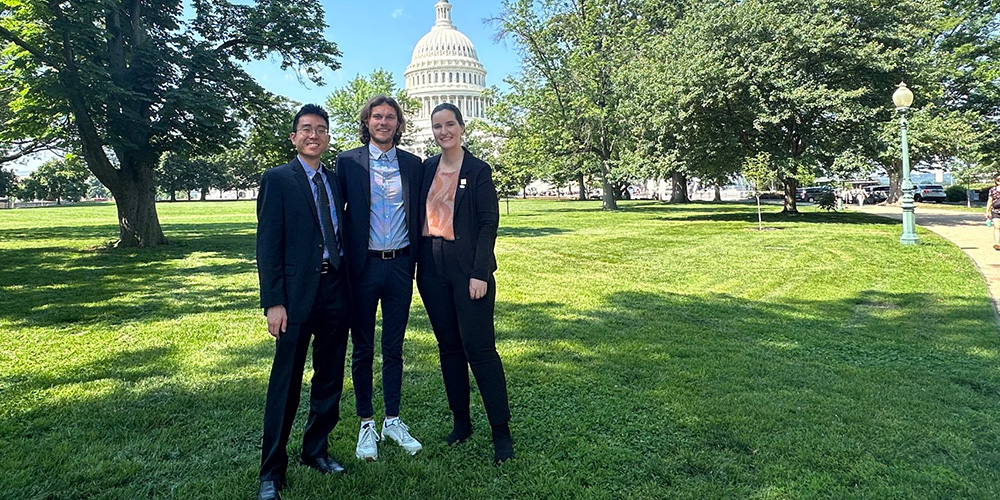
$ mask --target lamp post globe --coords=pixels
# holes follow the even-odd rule
[[[915,244],[920,243],[915,231],[915,207],[913,194],[914,186],[911,180],[907,138],[907,125],[906,114],[913,102],[913,94],[902,81],[893,94],[892,99],[897,111],[900,115],[902,160],[902,197],[901,202],[903,230],[899,241],[903,244]]]

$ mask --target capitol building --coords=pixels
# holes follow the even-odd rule
[[[434,107],[443,102],[450,102],[461,110],[466,123],[475,118],[484,118],[486,109],[489,104],[482,94],[486,87],[486,70],[479,60],[475,48],[469,38],[455,27],[451,19],[451,4],[446,0],[440,0],[435,4],[436,20],[430,31],[418,41],[413,51],[411,61],[404,74],[406,91],[409,97],[416,99],[421,105],[416,117],[410,124],[414,143],[409,150],[422,157],[426,156],[425,145],[432,140],[430,125],[430,114]]]

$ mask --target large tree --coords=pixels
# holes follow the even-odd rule
[[[17,190],[19,184],[17,176],[15,172],[4,168],[0,168],[0,197],[5,197],[12,196]]]
[[[20,197],[24,199],[37,199],[55,201],[60,205],[63,200],[72,201],[77,201],[86,195],[88,172],[79,156],[69,155],[65,158],[55,158],[47,161],[41,165],[23,182],[20,188]]]
[[[0,34],[5,62],[0,68],[0,88],[12,91],[11,108],[18,117],[16,136],[40,138],[55,126],[53,121],[67,116],[73,125],[73,141],[82,151],[90,170],[111,191],[116,200],[120,230],[118,246],[152,246],[166,243],[156,214],[154,170],[163,151],[193,154],[212,154],[232,141],[241,118],[274,104],[274,99],[245,72],[242,63],[276,54],[282,66],[320,86],[322,67],[338,69],[336,45],[322,37],[326,25],[319,1],[287,2],[260,0],[251,5],[220,0],[195,0],[192,11],[185,13],[182,0],[38,2],[29,0],[5,0],[0,6]]]
[[[512,38],[523,57],[523,68],[514,89],[528,97],[519,104],[529,113],[546,116],[545,121],[555,125],[573,145],[597,160],[603,191],[603,209],[617,209],[615,193],[619,191],[614,170],[621,164],[623,151],[629,147],[625,131],[630,125],[631,118],[623,114],[622,103],[632,90],[628,86],[621,70],[634,54],[639,42],[647,33],[646,20],[642,15],[642,2],[625,0],[582,0],[571,2],[556,0],[505,0],[502,13],[494,21],[499,27],[501,36]]]

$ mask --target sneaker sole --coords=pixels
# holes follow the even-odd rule
[[[422,445],[418,445],[415,449],[411,447],[408,447],[397,441],[393,438],[389,437],[394,442],[395,442],[407,452],[411,455],[415,455],[422,450]],[[385,437],[382,438],[385,439]]]
[[[377,461],[377,455],[372,456],[370,455],[366,455],[358,453],[356,453],[356,457],[361,460],[363,460],[369,462],[373,462]]]

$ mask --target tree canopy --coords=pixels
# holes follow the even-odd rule
[[[916,163],[997,168],[1000,119],[999,4],[986,0],[949,0],[939,3],[910,0],[634,0],[561,2],[557,0],[507,0],[496,24],[500,36],[512,40],[524,58],[521,72],[509,80],[511,91],[496,98],[508,118],[542,145],[535,150],[536,173],[561,168],[559,158],[578,154],[596,163],[605,193],[604,208],[615,208],[608,196],[633,180],[671,178],[683,186],[686,175],[700,178],[704,183],[719,184],[738,174],[745,160],[766,152],[785,193],[785,211],[796,212],[794,192],[800,183],[822,175],[852,176],[875,170],[885,173],[898,185],[900,159],[898,119],[889,99],[897,83],[904,80],[919,96],[911,112],[911,155]],[[523,148],[523,142],[508,140],[504,148]]]
[[[319,1],[285,2],[258,0],[250,5],[222,0],[197,0],[186,15],[182,0],[41,3],[28,0],[6,0],[0,7],[0,87],[11,95],[7,106],[6,137],[39,141],[66,122],[69,142],[80,150],[90,171],[113,193],[117,205],[121,246],[150,246],[166,243],[156,214],[154,170],[163,152],[206,155],[216,153],[233,144],[241,121],[276,105],[275,99],[243,70],[244,62],[276,55],[283,69],[291,69],[302,79],[321,85],[323,68],[339,69],[337,46],[324,38],[324,13]]]

